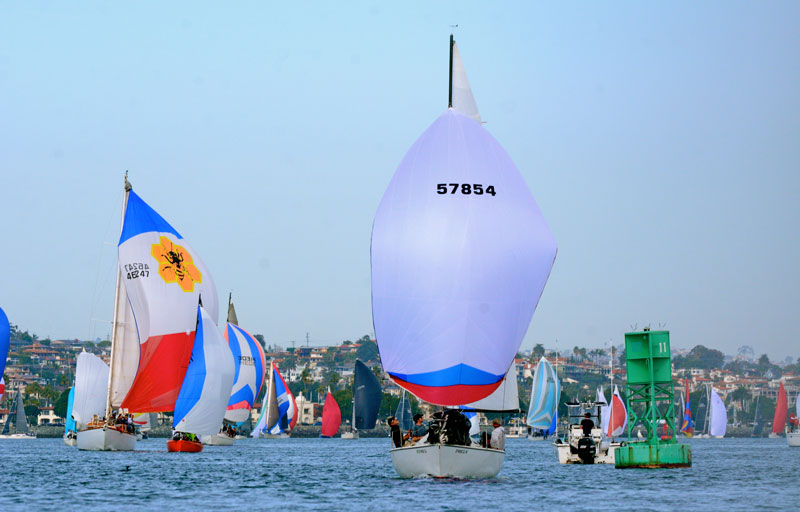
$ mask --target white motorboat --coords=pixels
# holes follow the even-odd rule
[[[236,436],[232,437],[222,432],[216,434],[212,435],[204,435],[200,436],[202,444],[212,446],[233,446]]]
[[[570,424],[567,433],[566,440],[558,439],[553,444],[560,464],[615,464],[615,450],[622,443],[607,439],[603,434],[600,409],[603,404],[598,402],[593,403],[567,404]],[[587,411],[595,425],[589,436],[585,435],[580,423]]]
[[[124,432],[107,426],[97,428],[93,428],[77,432],[77,439],[76,443],[79,450],[102,451],[131,451],[135,449],[136,439],[136,435],[131,433]]]
[[[394,468],[402,478],[430,477],[439,478],[461,478],[480,479],[493,478],[499,473],[504,459],[505,451],[475,446],[465,446],[437,444],[433,445],[417,445],[392,449],[390,452]]]

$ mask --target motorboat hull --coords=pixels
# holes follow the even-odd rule
[[[177,440],[169,440],[167,443],[168,452],[177,452],[196,453],[201,452],[203,448],[203,444],[197,441]]]
[[[135,450],[136,438],[135,434],[126,433],[112,428],[104,427],[92,429],[77,432],[77,447],[79,450],[96,451],[131,451]]]
[[[493,478],[499,473],[503,463],[505,451],[471,446],[428,444],[391,449],[390,453],[394,467],[401,478],[416,478],[420,477],[482,479]]]
[[[12,434],[0,435],[0,439],[18,439],[16,440],[25,439],[36,439],[36,434],[14,433],[16,434]]]
[[[218,434],[200,436],[202,444],[212,446],[231,446],[234,444],[235,438],[221,433],[216,433]]]

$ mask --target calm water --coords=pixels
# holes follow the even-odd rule
[[[617,470],[610,466],[559,466],[549,443],[509,438],[504,467],[496,480],[485,481],[400,480],[393,470],[388,452],[388,439],[362,439],[357,441],[309,439],[237,441],[234,447],[206,447],[201,454],[167,454],[164,438],[140,442],[135,453],[82,452],[65,446],[59,438],[26,441],[0,440],[0,511],[30,509],[76,509],[77,505],[127,511],[134,505],[163,510],[268,510],[282,505],[288,509],[447,510],[636,510],[797,510],[800,506],[800,448],[788,448],[784,439],[690,439],[695,465],[690,469],[648,470]]]

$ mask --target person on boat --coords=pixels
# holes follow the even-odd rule
[[[501,423],[500,419],[495,418],[492,422],[494,428],[492,432],[490,443],[490,447],[497,450],[504,450],[505,442],[505,432],[504,428]]]
[[[403,435],[400,428],[398,419],[393,416],[391,416],[387,419],[387,423],[390,427],[390,436],[395,447],[398,448],[403,445]]]
[[[591,418],[591,414],[587,412],[584,417],[580,424],[583,430],[583,435],[588,437],[591,436],[592,431],[595,426],[593,421]]]
[[[795,413],[791,413],[789,419],[789,423],[792,429],[792,430],[796,430],[800,425],[800,419]]]
[[[423,415],[418,413],[413,416],[414,424],[412,428],[407,435],[410,436],[411,442],[415,444],[421,439],[428,433],[428,426],[424,423],[423,419]]]

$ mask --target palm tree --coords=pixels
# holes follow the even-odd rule
[[[542,344],[536,344],[533,349],[532,352],[533,359],[532,362],[535,362],[539,360],[544,355],[545,351],[545,350]]]
[[[304,387],[305,394],[308,398],[308,385],[312,380],[311,374],[307,367],[304,367],[304,368],[301,373],[300,378],[303,383]]]

